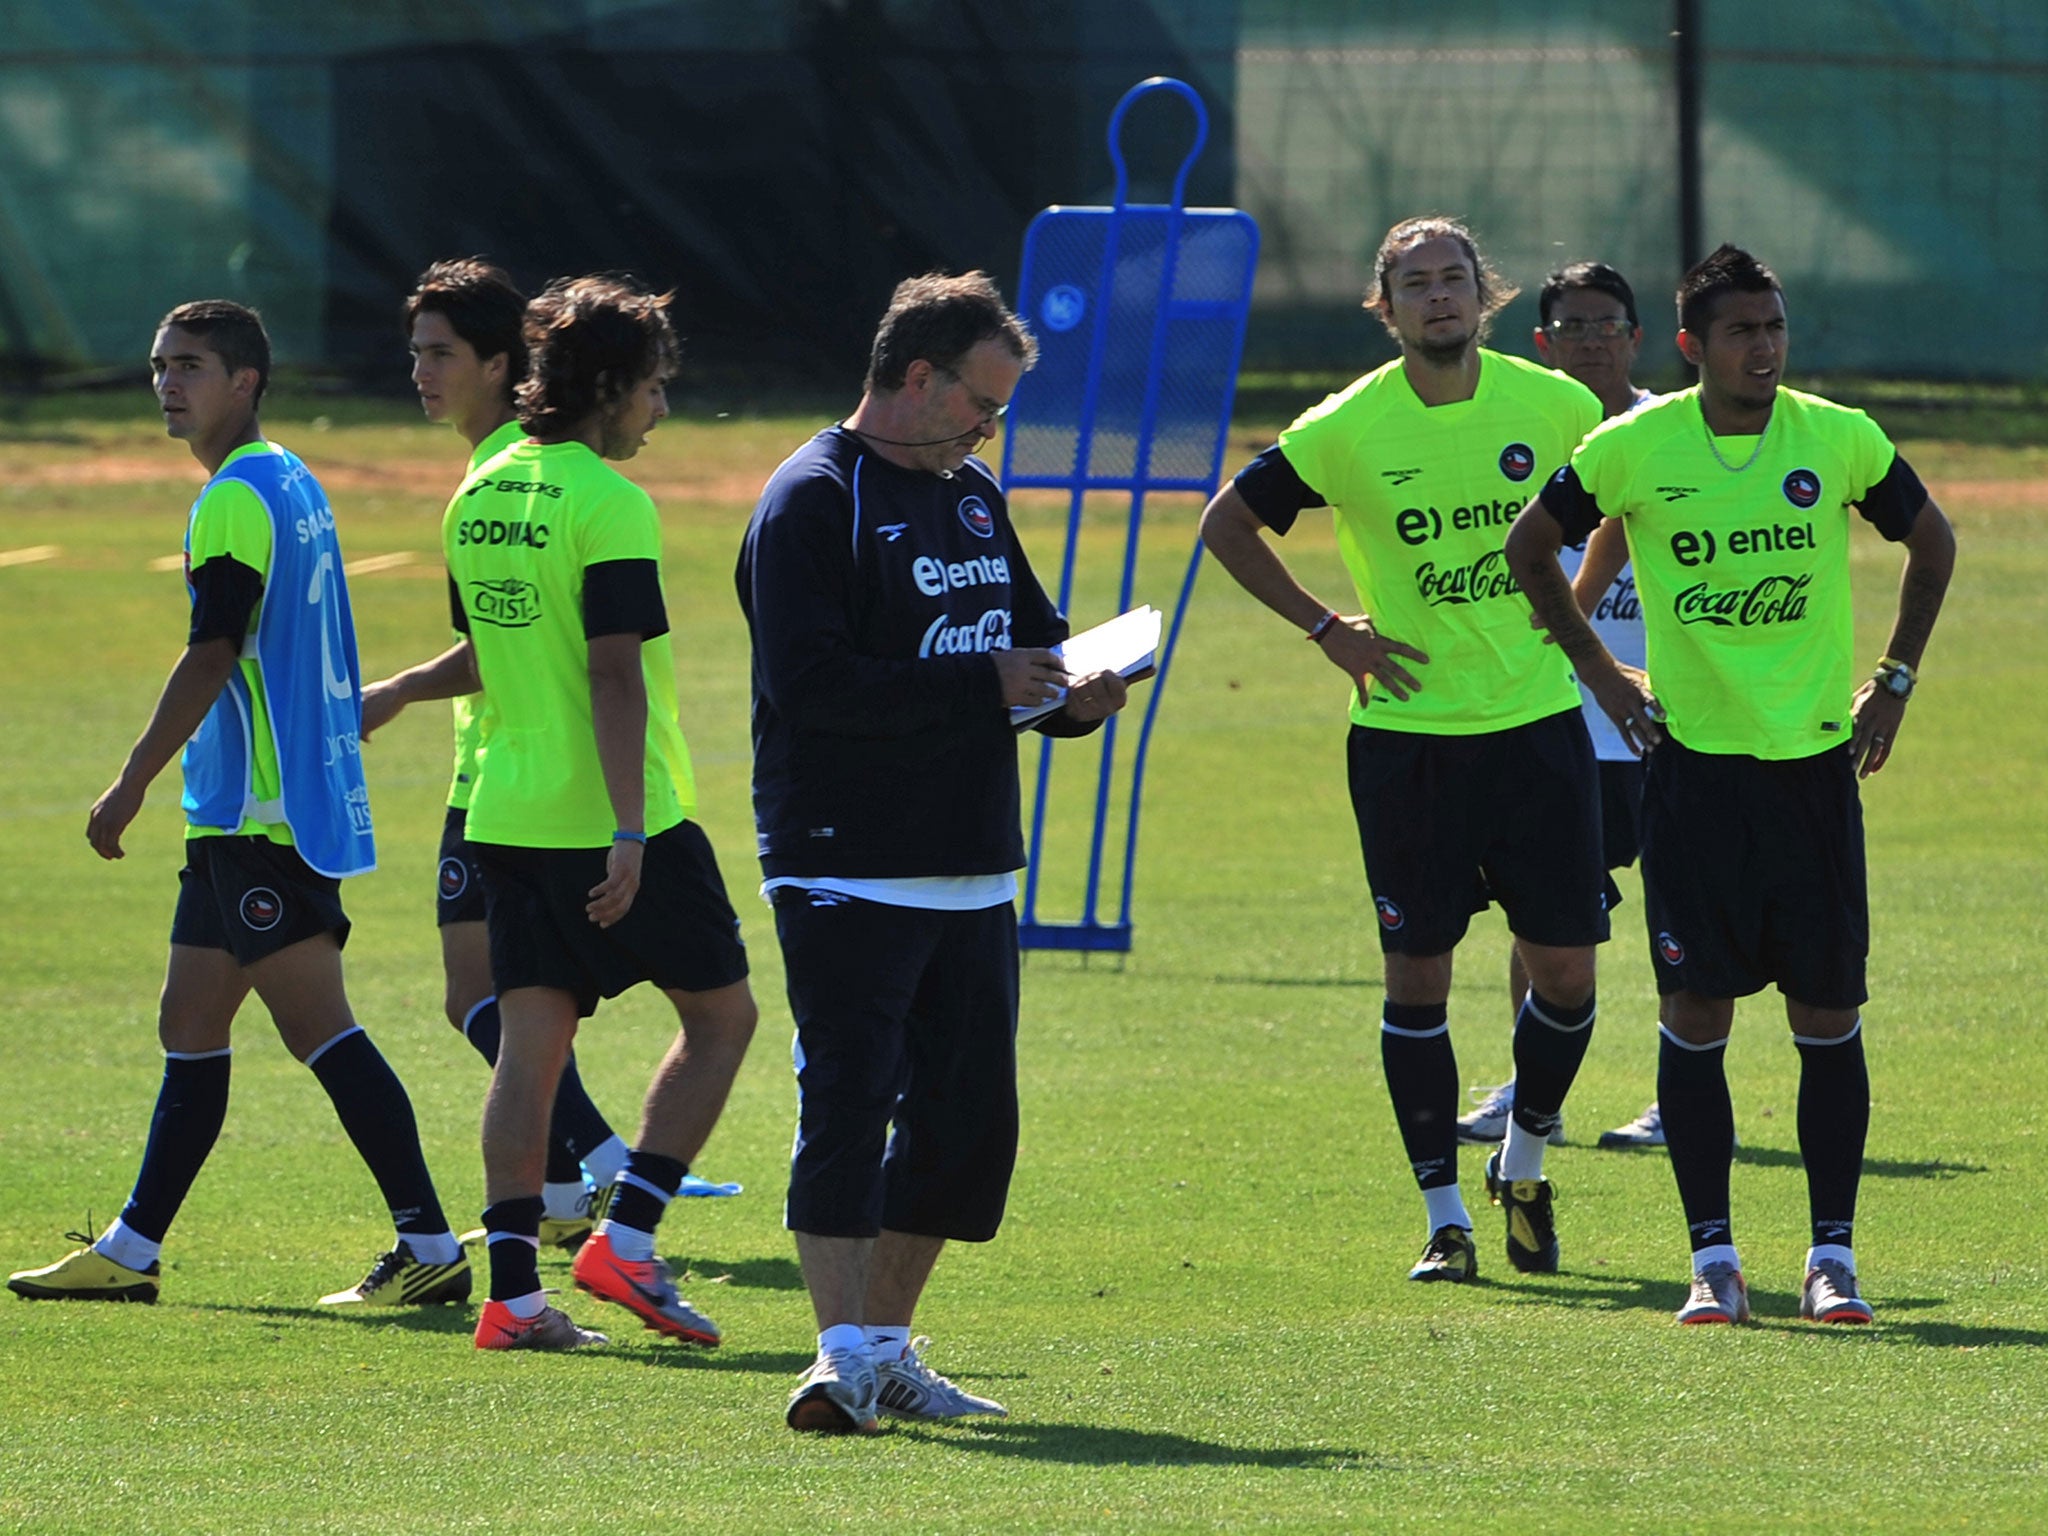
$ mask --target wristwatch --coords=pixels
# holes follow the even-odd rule
[[[1908,700],[1913,692],[1918,678],[1909,664],[1887,657],[1878,662],[1874,675],[1874,681],[1879,688],[1901,702]]]

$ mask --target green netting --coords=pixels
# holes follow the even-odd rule
[[[569,268],[625,265],[680,287],[696,360],[746,369],[763,361],[844,376],[892,279],[923,265],[984,265],[1008,280],[1029,217],[1047,203],[1101,201],[1109,175],[1102,128],[1120,91],[1147,73],[1176,73],[1204,92],[1217,128],[1189,200],[1246,207],[1265,231],[1248,360],[1257,367],[1348,368],[1386,356],[1384,336],[1356,310],[1370,251],[1389,222],[1428,209],[1465,215],[1510,279],[1530,288],[1558,261],[1597,255],[1632,275],[1655,327],[1681,263],[1670,0],[1465,0],[1456,6],[1283,0],[495,0],[368,0],[323,8],[263,0],[48,0],[9,8],[0,39],[0,359],[18,375],[131,363],[163,309],[195,295],[236,296],[264,309],[284,361],[397,380],[390,314],[413,271],[437,256],[486,249],[534,283]],[[2035,0],[1701,0],[1703,237],[1738,239],[1778,266],[1791,291],[1798,368],[1982,378],[2039,378],[2048,363],[2048,7]],[[1532,315],[1526,301],[1502,318],[1502,343],[1518,347]]]

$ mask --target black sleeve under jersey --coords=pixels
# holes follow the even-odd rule
[[[1595,498],[1579,478],[1573,465],[1565,465],[1555,472],[1540,493],[1541,505],[1560,525],[1563,543],[1574,548],[1581,547],[1603,520],[1603,514]]]
[[[451,573],[447,579],[447,590],[451,625],[458,632],[466,635],[470,633],[470,622],[462,602],[459,588]]]
[[[1287,459],[1281,447],[1277,444],[1255,457],[1232,481],[1239,494],[1259,519],[1277,535],[1286,535],[1302,510],[1327,506],[1326,500],[1305,482]]]
[[[1922,482],[1903,456],[1895,452],[1893,460],[1885,475],[1858,499],[1859,512],[1888,540],[1896,542],[1909,536],[1922,506],[1928,501],[1928,494]]]
[[[214,555],[191,574],[194,597],[187,644],[197,644],[216,639],[230,639],[239,647],[248,632],[252,616],[261,598],[264,584],[261,573],[228,555]]]
[[[667,634],[669,629],[660,583],[658,562],[652,559],[625,559],[596,562],[584,568],[583,617],[585,640],[615,635],[637,634],[644,640]]]

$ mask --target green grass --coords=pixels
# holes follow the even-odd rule
[[[1593,1132],[1631,1117],[1651,1094],[1654,1003],[1634,899],[1603,956],[1603,1019],[1553,1159],[1566,1260],[1558,1277],[1512,1277],[1492,1212],[1481,1222],[1484,1284],[1466,1290],[1405,1283],[1423,1225],[1378,1076],[1379,967],[1343,782],[1343,682],[1216,570],[1203,575],[1152,753],[1138,885],[1136,950],[1126,962],[1036,953],[1024,972],[1025,1143],[1008,1226],[995,1244],[946,1256],[920,1316],[937,1367],[1010,1404],[1011,1419],[847,1442],[796,1439],[779,1418],[813,1331],[778,1207],[793,1110],[779,964],[750,858],[744,638],[729,575],[755,482],[814,422],[668,424],[637,468],[664,505],[679,681],[710,830],[751,940],[764,1026],[700,1171],[747,1184],[744,1197],[679,1205],[662,1237],[729,1341],[712,1355],[657,1344],[579,1296],[568,1306],[620,1340],[592,1357],[478,1357],[465,1315],[329,1316],[308,1301],[357,1275],[387,1238],[373,1189],[314,1085],[252,1006],[240,1029],[228,1130],[173,1232],[158,1308],[0,1304],[0,1530],[65,1531],[1041,1530],[2036,1531],[2048,1523],[2048,1295],[2032,1216],[2046,1071],[2038,1042],[2048,659],[2048,522],[2040,449],[2001,449],[1977,431],[1908,447],[1960,529],[1961,565],[1897,758],[1867,789],[1875,937],[1867,1018],[1876,1104],[1859,1250],[1880,1326],[1826,1332],[1792,1322],[1806,1223],[1794,1124],[1797,1059],[1766,999],[1743,1006],[1729,1060],[1742,1141],[1733,1190],[1759,1326],[1695,1332],[1674,1327],[1686,1243],[1664,1156],[1590,1151]],[[83,817],[141,725],[184,632],[179,578],[145,566],[176,547],[197,470],[134,416],[38,411],[0,431],[0,551],[55,544],[57,559],[1,568],[0,1257],[9,1269],[55,1258],[65,1229],[115,1212],[134,1174],[160,1064],[151,1026],[179,854],[175,783],[161,782],[118,865],[90,857]],[[383,870],[350,885],[352,998],[410,1088],[445,1199],[459,1221],[481,1203],[475,1136],[484,1069],[442,1020],[430,884],[446,767],[446,717],[422,709],[371,744]],[[376,405],[281,400],[271,426],[329,481],[351,558],[412,550],[418,560],[352,584],[368,672],[425,656],[445,633],[434,530],[461,457],[452,438]],[[1466,1081],[1494,1081],[1507,1070],[1503,929],[1489,914],[1468,939],[1452,1013]],[[623,1127],[670,1028],[653,999],[608,1004],[582,1040],[583,1073]],[[1898,555],[1864,530],[1854,546],[1864,654],[1879,653]],[[1192,531],[1191,506],[1159,504],[1139,596],[1170,604]],[[1344,590],[1328,530],[1304,525],[1285,551],[1313,588]],[[1059,508],[1031,500],[1019,514],[1048,581],[1057,566]],[[1077,901],[1071,847],[1046,879],[1052,912]],[[1057,822],[1071,830],[1084,771],[1067,763]],[[1106,560],[1115,518],[1094,511],[1088,560]],[[1090,575],[1076,617],[1107,616],[1106,586]]]

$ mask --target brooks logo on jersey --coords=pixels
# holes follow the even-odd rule
[[[1495,527],[1506,528],[1522,511],[1523,502],[1490,501],[1455,507],[1448,515],[1434,507],[1405,509],[1396,515],[1395,528],[1398,536],[1408,545],[1417,546],[1441,537],[1447,523],[1453,531],[1461,532]]]
[[[1396,488],[1403,485],[1409,480],[1422,473],[1421,467],[1412,468],[1384,470],[1380,472],[1382,478],[1389,479]]]
[[[1011,578],[1006,558],[999,556],[983,556],[957,562],[943,562],[928,556],[920,556],[913,562],[912,575],[919,591],[926,596],[942,596],[946,591],[982,585],[1009,585]]]
[[[473,496],[484,490],[493,490],[501,493],[543,495],[559,501],[563,493],[561,486],[539,481],[525,481],[506,478],[495,480],[485,479],[479,481],[464,492],[465,497]]]
[[[1796,622],[1804,618],[1807,606],[1806,592],[1813,579],[1809,572],[1795,576],[1779,575],[1766,576],[1749,587],[1714,592],[1704,582],[1679,592],[1674,602],[1674,614],[1680,624],[1705,623],[1725,627],[1745,627]]]
[[[539,589],[536,585],[516,578],[497,581],[473,581],[469,583],[469,612],[473,619],[501,628],[527,627],[542,618]]]
[[[949,614],[940,614],[923,633],[918,652],[920,659],[936,656],[975,654],[1011,649],[1010,629],[1011,615],[1009,609],[989,609],[976,621],[960,625],[951,625]]]
[[[1487,552],[1469,566],[1438,569],[1434,562],[1426,562],[1415,571],[1418,592],[1429,605],[1459,605],[1519,594],[1520,588],[1507,565],[1503,551],[1496,549]]]

